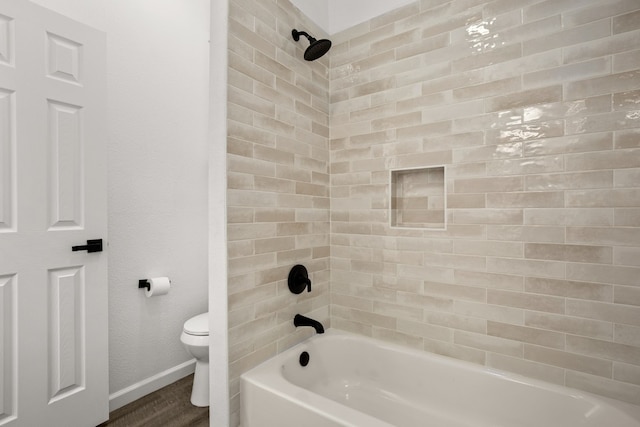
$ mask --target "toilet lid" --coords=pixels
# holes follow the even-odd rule
[[[208,313],[203,313],[193,317],[188,320],[184,323],[184,332],[191,335],[196,335],[200,336],[205,335],[209,335]]]

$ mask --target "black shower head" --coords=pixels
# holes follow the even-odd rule
[[[308,61],[312,61],[317,59],[324,55],[330,48],[332,44],[330,40],[326,39],[317,40],[304,31],[298,31],[294,28],[292,31],[292,36],[295,41],[299,41],[300,35],[306,36],[310,43],[310,46],[306,50],[304,54],[304,59]]]

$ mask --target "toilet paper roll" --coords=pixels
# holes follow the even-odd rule
[[[145,290],[146,296],[149,297],[164,295],[168,293],[171,287],[171,283],[168,277],[158,277],[154,278],[148,279],[149,289]]]

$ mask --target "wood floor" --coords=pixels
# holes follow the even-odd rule
[[[190,404],[190,394],[194,375],[190,375],[155,392],[110,413],[110,420],[97,427],[153,427],[157,426],[168,427],[209,427],[209,408],[199,408]]]

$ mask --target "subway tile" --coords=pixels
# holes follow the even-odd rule
[[[613,263],[616,265],[624,265],[629,266],[640,267],[640,247],[613,247]]]
[[[639,29],[640,27],[640,11],[637,10],[626,14],[613,17],[613,33],[616,34]]]
[[[484,194],[447,194],[447,205],[448,209],[476,208],[480,209],[486,207]]]
[[[613,337],[613,324],[609,322],[594,320],[555,314],[530,311],[526,311],[524,324],[527,326],[564,333],[611,341]]]
[[[487,208],[508,208],[506,207],[516,208],[520,207],[525,208],[529,208],[533,207],[540,208],[547,208],[562,207],[564,204],[564,192],[559,192],[548,191],[544,192],[511,192],[489,193],[486,197]]]
[[[237,308],[256,303],[256,302],[266,300],[264,299],[275,297],[277,292],[275,284],[271,285],[261,286],[249,290],[238,292],[233,294],[229,294],[229,310],[231,311]]]
[[[421,350],[423,347],[423,339],[417,336],[405,333],[400,332],[397,330],[393,330],[374,327],[372,329],[372,337],[383,341],[395,343],[403,346]]]
[[[531,72],[523,75],[522,81],[523,88],[542,87],[557,84],[561,84],[568,80],[578,80],[599,77],[610,74],[612,67],[612,61],[611,57],[602,57],[578,63],[572,63],[554,68]]]
[[[304,47],[294,43],[275,49],[294,26],[302,26],[307,19],[288,2],[232,1],[231,10],[228,147],[229,189],[230,322],[233,326],[232,376],[308,336],[291,333],[290,313],[322,310],[331,326],[543,379],[571,384],[629,402],[639,399],[634,358],[640,343],[637,282],[640,215],[637,185],[640,118],[636,118],[638,92],[638,6],[636,1],[515,0],[467,1],[422,0],[332,36],[335,43],[329,56],[309,64],[300,59]],[[390,229],[388,225],[388,170],[392,168],[447,164],[448,222],[447,231]],[[284,305],[286,268],[297,261],[312,266],[318,295]],[[268,316],[260,337],[255,337],[255,316]],[[562,352],[565,334],[569,334],[568,349]]]
[[[625,150],[618,150],[603,152],[572,154],[566,156],[566,170],[570,171],[587,170],[615,169],[628,168],[636,168],[640,167],[640,150],[634,149],[629,149]]]
[[[589,132],[602,132],[640,127],[640,116],[634,112],[617,111],[613,111],[615,112],[577,118],[567,118],[565,126],[565,133],[568,135],[577,134],[581,134]]]
[[[491,289],[499,289],[520,291],[524,289],[524,278],[519,275],[512,275],[471,271],[455,270],[454,275],[455,279],[455,283],[459,284]]]
[[[587,41],[594,40],[609,36],[611,32],[611,23],[607,18],[577,27],[568,28],[558,32],[533,39],[532,40],[524,41],[522,49],[525,56],[537,53],[546,50],[573,45]]]
[[[513,307],[489,304],[466,301],[454,301],[453,308],[453,313],[459,315],[513,324],[517,324],[522,325],[524,322],[524,312],[522,309]]]
[[[254,180],[252,175],[232,172],[228,172],[227,177],[227,190],[254,190]]]
[[[569,226],[612,226],[614,223],[614,210],[605,208],[562,208],[540,209],[534,208],[532,209],[525,209],[524,214],[524,224],[536,226],[553,225],[560,226],[564,225]]]
[[[640,327],[640,307],[600,302],[567,299],[566,306],[566,314],[572,316],[617,323],[627,325]]]
[[[436,311],[425,310],[425,319],[429,324],[436,325],[446,328],[451,332],[451,334],[446,341],[452,341],[453,335],[452,329],[458,329],[472,332],[485,334],[487,321],[479,318],[463,316],[453,313],[440,312]],[[436,339],[434,336],[430,338]]]
[[[422,138],[445,135],[451,133],[451,121],[447,120],[445,121],[405,127],[397,129],[396,133],[399,140],[413,138]]]
[[[543,295],[509,291],[488,289],[487,294],[487,303],[496,305],[512,307],[552,313],[564,313],[564,299],[554,296],[549,296]]]
[[[613,366],[612,362],[593,357],[573,353],[544,347],[525,344],[524,349],[524,359],[536,362],[543,363],[575,371],[583,372],[607,378],[612,377]]]
[[[424,123],[437,122],[454,119],[458,120],[465,117],[474,117],[480,114],[484,113],[484,106],[482,100],[472,100],[470,101],[457,103],[449,105],[441,105],[438,107],[428,107],[423,110]]]
[[[497,192],[501,193],[507,191],[514,191],[523,190],[524,177],[520,176],[510,176],[508,177],[474,178],[468,179],[456,179],[454,182],[454,191],[457,193],[486,193]]]
[[[520,342],[543,346],[552,348],[563,349],[565,341],[565,334],[536,328],[497,322],[487,321],[487,335],[499,337]]]
[[[604,18],[623,14],[637,9],[637,3],[633,0],[615,0],[617,1],[603,2],[595,2],[590,4],[586,7],[563,12],[563,23],[567,26],[575,26],[598,20]]]
[[[524,7],[523,12],[526,21],[538,20],[547,16],[554,15],[560,13],[570,13],[575,9],[581,10],[579,9],[593,5],[598,5],[598,0],[586,0],[578,2],[571,0],[544,0],[546,1],[537,2],[531,5]]]
[[[385,302],[373,301],[373,311],[377,314],[394,318],[398,320],[403,319],[408,320],[419,321],[423,320],[423,309],[415,307],[410,307],[399,304]]]
[[[522,56],[522,46],[518,43],[483,52],[469,55],[462,58],[454,59],[452,62],[452,71],[455,73],[478,69],[490,65],[505,62]]]
[[[487,81],[502,79],[542,70],[551,69],[562,65],[562,49],[558,48],[552,50],[541,52],[537,54],[525,56],[508,61],[493,65],[484,68],[484,76]]]
[[[562,156],[553,155],[551,156],[545,156],[520,159],[505,159],[487,162],[487,175],[494,176],[515,175],[519,175],[560,172],[564,170],[564,160]]]
[[[612,190],[582,190],[566,191],[565,205],[568,207],[640,207],[640,189],[614,189]]]
[[[387,114],[384,118],[378,118],[371,121],[371,129],[374,131],[378,131],[393,128],[402,128],[416,125],[422,122],[422,112],[412,112],[396,115]]]
[[[595,172],[561,173],[553,174],[530,175],[525,177],[525,185],[524,189],[528,191],[553,190],[564,190],[588,188],[588,189],[601,188],[609,188],[613,187],[614,176],[613,171],[597,171]]]
[[[474,363],[484,365],[486,352],[484,351],[469,347],[455,344],[451,342],[446,342],[438,340],[433,340],[425,338],[424,341],[424,348],[426,351]]]
[[[439,7],[424,11],[415,17],[423,28],[423,37],[428,37],[434,35],[443,33],[448,34],[450,31],[465,27],[468,23],[476,21],[482,17],[482,11],[474,7],[465,8],[454,13],[452,9],[453,3],[448,4],[444,4]]]
[[[521,79],[518,77],[505,78],[507,79],[495,80],[489,82],[453,89],[453,100],[463,100],[483,98],[502,94],[506,92],[515,92],[521,90]]]
[[[603,284],[587,282],[574,281],[562,279],[556,279],[533,277],[525,277],[525,291],[530,293],[552,295],[580,299],[608,302],[613,302],[613,286],[609,284]]]
[[[637,49],[631,51],[625,52],[613,55],[613,72],[618,73],[626,71],[629,71],[640,68],[640,55]]]
[[[504,257],[514,257],[518,258],[523,256],[523,244],[519,242],[497,241],[473,240],[456,240],[454,243],[454,252],[459,254],[478,255]]]
[[[630,91],[621,92],[613,94],[613,104],[614,110],[619,111],[634,111],[640,109],[640,90],[632,90]]]
[[[438,78],[426,80],[422,84],[422,94],[425,95],[431,94],[468,86],[470,85],[482,83],[484,80],[482,70],[472,70],[461,73],[454,73]]]
[[[473,162],[503,158],[517,158],[522,157],[522,143],[518,141],[512,141],[508,138],[494,138],[501,144],[495,145],[489,145],[474,147],[459,149],[453,151],[453,163],[463,163],[473,161]]]
[[[446,33],[439,34],[425,37],[417,40],[412,43],[408,43],[395,47],[395,58],[399,60],[423,54],[441,48],[443,48],[449,45],[449,34]]]
[[[640,287],[630,286],[615,286],[614,291],[614,303],[629,305],[640,306]]]
[[[466,41],[474,46],[481,44],[487,44],[496,39],[497,33],[502,35],[510,29],[522,26],[522,18],[520,10],[513,10],[506,13],[502,13],[494,16],[486,15],[487,18],[478,17],[478,20],[467,20],[465,26],[460,26],[451,32],[452,43],[457,43]],[[487,4],[481,6],[485,9]],[[511,38],[514,35],[509,34]]]
[[[255,253],[259,254],[271,252],[276,252],[288,250],[291,250],[295,248],[295,239],[289,237],[287,238],[277,238],[259,239],[255,240]]]
[[[602,359],[611,360],[628,363],[636,365],[640,365],[640,348],[624,344],[571,335],[567,335],[566,340],[567,350],[574,352],[598,357]]]
[[[459,300],[463,300],[483,302],[486,301],[486,290],[484,289],[471,286],[467,286],[451,284],[447,284],[429,281],[425,281],[423,286],[424,294],[427,295],[445,298],[449,298]]]
[[[597,95],[627,91],[636,89],[640,84],[640,69],[632,71],[614,74],[607,76],[588,79],[569,83],[565,85],[565,99],[568,100],[580,99]]]
[[[640,209],[634,208],[619,208],[615,210],[615,225],[621,227],[627,226],[636,227],[640,227]]]
[[[640,272],[640,268],[632,267],[589,264],[568,263],[566,267],[566,277],[571,280],[586,281],[591,281],[599,283],[606,283],[624,285],[637,285]]]
[[[636,187],[640,180],[640,168],[638,169],[634,169],[618,170],[614,171],[614,175],[615,187]]]
[[[524,249],[524,258],[547,260],[566,261],[571,262],[588,263],[611,264],[613,260],[613,248],[608,246],[577,245],[559,244],[526,243]]]
[[[564,277],[565,271],[565,267],[562,263],[554,261],[525,260],[513,258],[487,258],[487,271],[491,272],[513,274],[520,274],[544,277],[550,277],[559,278]]]
[[[565,239],[565,231],[563,227],[555,226],[524,226],[502,225],[492,225],[487,228],[487,238],[493,240],[522,241],[526,242],[549,243],[564,243]]]
[[[636,385],[640,386],[640,366],[623,363],[614,363],[614,372],[613,379],[619,381]]]
[[[524,23],[520,23],[513,27],[505,29],[499,32],[498,41],[504,43],[525,42],[534,39],[542,38],[550,34],[554,34],[563,29],[561,17],[558,13],[553,15]],[[518,20],[523,19],[519,17]]]
[[[268,192],[285,193],[290,193],[294,192],[295,183],[291,181],[268,177],[255,176],[254,179],[254,186],[255,190],[260,191]]]
[[[523,353],[523,343],[489,335],[479,334],[458,330],[454,330],[454,343],[456,344],[491,352],[501,354],[512,356],[521,356]]]
[[[454,211],[454,222],[457,224],[523,224],[523,213],[521,209],[485,209],[481,210],[473,209],[458,209]]]
[[[604,94],[577,100],[549,103],[524,108],[523,113],[523,118],[525,122],[544,120],[559,119],[570,117],[580,117],[593,115],[612,111],[612,103],[610,94]]]
[[[230,224],[227,228],[227,235],[229,240],[241,240],[271,237],[275,236],[276,229],[274,224]]]
[[[614,327],[614,341],[619,343],[631,345],[636,347],[640,347],[640,327],[622,324],[616,324]]]
[[[640,231],[633,228],[621,227],[567,227],[566,232],[567,243],[583,243],[601,245],[630,246],[636,246],[640,240]]]
[[[547,121],[519,123],[511,124],[488,131],[486,135],[487,139],[493,141],[500,143],[513,142],[511,143],[520,142],[525,146],[531,142],[542,139],[551,139],[564,136],[566,124],[561,120],[551,120]]]
[[[529,90],[512,93],[487,99],[486,107],[488,111],[496,111],[547,103],[554,102],[558,102],[562,100],[562,85],[552,85]]]
[[[451,328],[447,327],[402,319],[398,319],[397,327],[398,331],[413,336],[420,337],[443,341],[453,341],[453,332]]]

